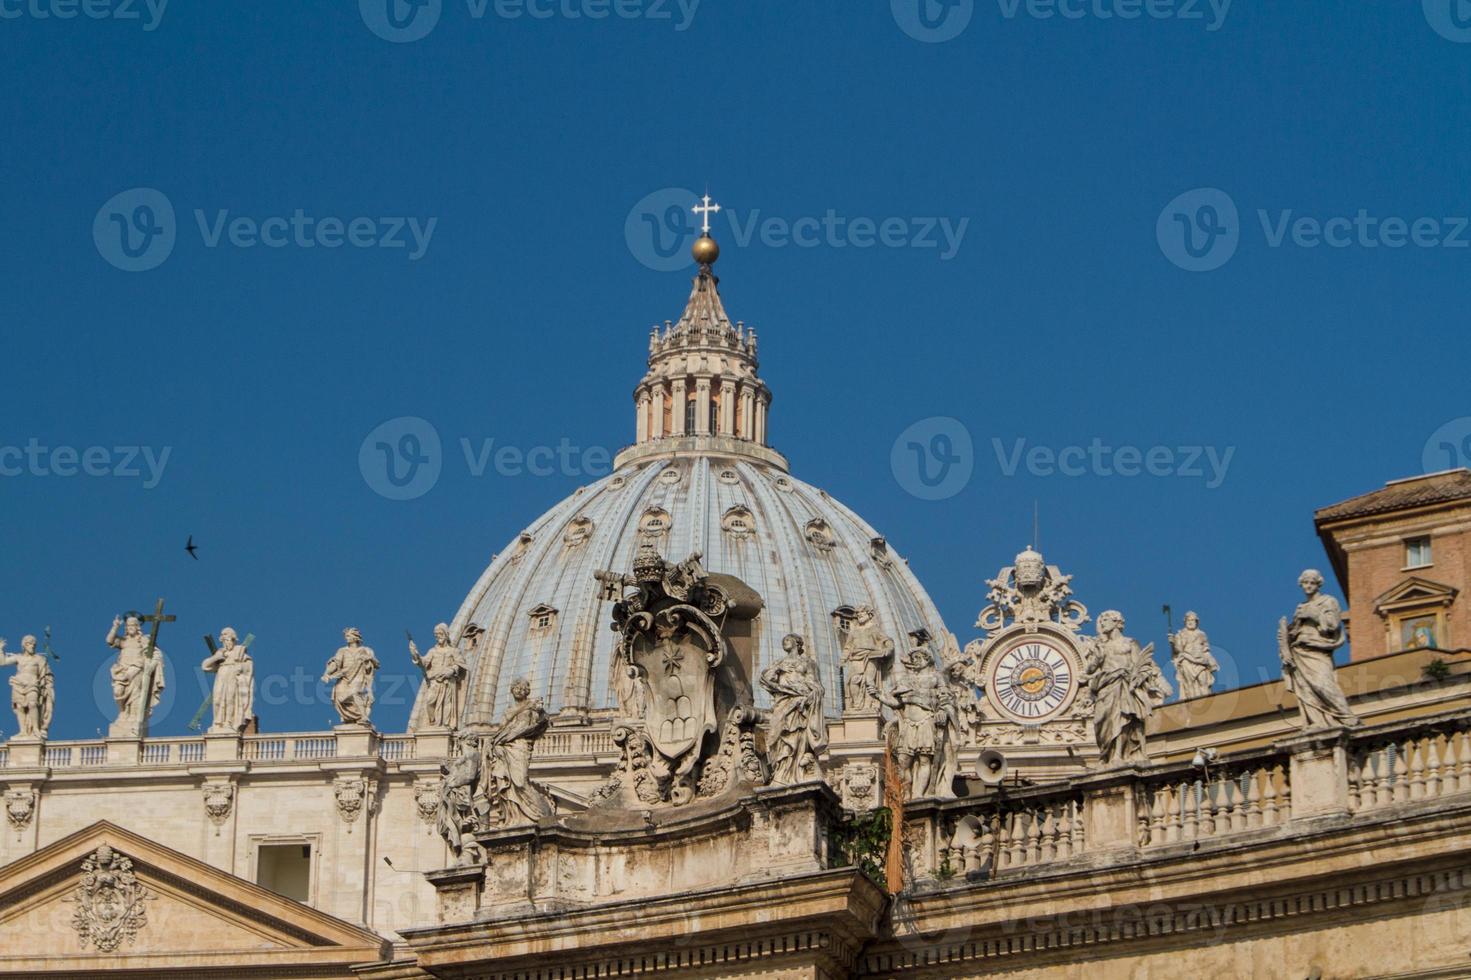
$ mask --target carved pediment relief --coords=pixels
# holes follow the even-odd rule
[[[592,536],[595,526],[594,522],[588,517],[579,517],[570,522],[563,536],[563,544],[570,548],[579,547],[587,542]]]
[[[103,820],[0,869],[0,974],[26,976],[65,973],[81,977],[112,975],[113,971],[154,968],[161,960],[184,976],[223,979],[250,970],[266,975],[290,975],[332,963],[345,975],[351,966],[376,962],[386,955],[388,944],[375,934],[274,893]]]
[[[723,514],[721,523],[722,531],[736,539],[746,539],[754,536],[755,522],[751,510],[743,505],[734,505]]]

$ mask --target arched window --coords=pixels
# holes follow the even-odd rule
[[[696,430],[697,406],[697,398],[691,397],[686,400],[686,405],[684,429],[686,435],[693,435]]]

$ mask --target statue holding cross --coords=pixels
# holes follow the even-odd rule
[[[160,700],[165,684],[162,650],[156,644],[161,623],[176,621],[176,616],[164,614],[164,601],[160,598],[152,615],[143,615],[135,612],[115,617],[106,639],[107,644],[118,651],[115,662],[110,669],[112,692],[119,709],[118,716],[109,727],[108,738],[146,738],[150,713]],[[152,625],[151,633],[145,637],[142,627],[144,621]]]

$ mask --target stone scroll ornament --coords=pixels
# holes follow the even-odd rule
[[[741,781],[762,785],[769,777],[756,749],[754,731],[760,716],[750,704],[750,686],[724,630],[733,618],[751,619],[760,608],[760,599],[735,578],[707,574],[697,552],[684,562],[670,565],[647,539],[638,547],[631,576],[604,571],[596,573],[607,597],[616,599],[612,627],[620,635],[615,656],[629,683],[637,688],[637,696],[623,699],[625,705],[637,706],[642,716],[620,719],[615,735],[624,755],[610,782],[595,795],[599,803],[632,807],[666,804],[680,807],[699,797],[716,796]]]
[[[104,844],[85,859],[82,865],[82,878],[70,901],[77,903],[72,922],[83,948],[93,947],[101,953],[112,953],[132,943],[147,921],[145,903],[153,897],[136,877],[132,861]]]

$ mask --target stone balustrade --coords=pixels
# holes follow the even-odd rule
[[[1128,765],[1100,771],[1063,783],[1028,786],[1007,785],[955,801],[913,801],[905,808],[907,881],[938,885],[958,875],[973,880],[1173,857],[1209,844],[1288,836],[1321,820],[1392,819],[1395,807],[1412,808],[1459,796],[1471,804],[1471,711],[1464,711],[1355,729],[1306,733],[1262,747],[1210,760],[1206,764]]]

